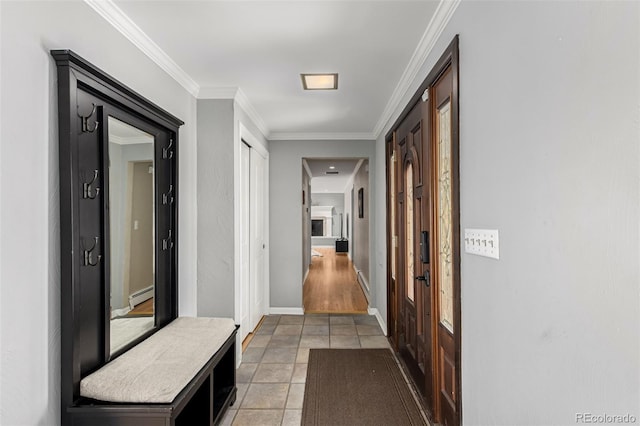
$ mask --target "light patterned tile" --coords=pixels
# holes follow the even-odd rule
[[[352,316],[343,315],[339,315],[337,316],[331,315],[330,320],[330,324],[331,326],[336,325],[354,325],[354,321]]]
[[[329,335],[329,325],[307,325],[305,324],[302,331],[302,335]]]
[[[360,342],[362,348],[389,348],[390,346],[386,336],[360,336]]]
[[[263,354],[262,363],[284,363],[291,364],[295,362],[297,354],[297,348],[266,348],[264,356]]]
[[[236,398],[236,402],[234,403],[234,407],[239,407],[244,397],[249,386],[249,383],[237,383],[236,385],[237,389]]]
[[[257,368],[258,364],[256,363],[241,363],[241,364],[236,371],[236,383],[249,383],[255,372]]]
[[[266,410],[244,409],[240,409],[236,415],[232,425],[235,426],[254,426],[258,425],[263,426],[280,426],[283,416],[283,410]]]
[[[304,322],[304,316],[302,315],[282,315],[280,318],[279,325],[302,325]]]
[[[383,335],[383,333],[379,325],[358,325],[356,326],[358,335],[363,336],[368,336]]]
[[[333,337],[335,335],[350,336],[356,336],[357,334],[357,330],[355,326],[356,325],[332,325],[330,328],[330,333]]]
[[[309,315],[305,315],[304,325],[328,325],[329,323],[329,317],[328,315],[320,314],[313,314]]]
[[[299,347],[302,348],[304,347],[309,348],[329,348],[329,336],[302,336]]]
[[[272,337],[267,347],[270,348],[276,347],[285,348],[297,348],[299,344],[300,337],[299,333],[295,335],[276,335]]]
[[[220,424],[220,426],[231,426],[234,418],[237,412],[237,410],[233,409],[229,409],[225,414]]]
[[[346,348],[361,348],[360,342],[358,336],[330,336],[330,348],[337,348],[341,349]]]
[[[374,315],[362,314],[360,315],[354,315],[353,317],[355,324],[360,325],[379,325],[379,323],[377,319]]]
[[[303,325],[285,325],[280,324],[276,328],[274,332],[274,336],[281,335],[300,335],[302,330]]]
[[[266,315],[268,316],[264,316],[263,319],[262,324],[276,324],[278,323],[280,319],[280,315]]]
[[[295,362],[298,363],[308,363],[309,353],[309,348],[301,348],[303,347],[299,348],[297,352],[297,356]]]
[[[290,410],[286,409],[284,415],[282,422],[282,426],[300,426],[302,419],[302,410]]]
[[[266,347],[271,339],[271,335],[255,335],[252,339],[248,346],[248,348],[255,348],[262,347],[262,348]]]
[[[248,389],[240,407],[242,409],[284,409],[289,387],[289,384],[272,384],[252,383]]]
[[[265,363],[259,365],[252,379],[252,383],[289,383],[291,380],[294,364]]]
[[[262,324],[255,334],[258,335],[269,335],[273,334],[277,326],[277,324]]]
[[[291,383],[304,383],[306,382],[307,370],[308,364],[304,363],[306,364],[295,364],[292,377],[291,379]]]
[[[289,390],[286,406],[286,409],[302,409],[303,404],[305,384],[301,384],[295,383],[297,384],[291,384]]]
[[[259,347],[248,347],[242,354],[242,363],[256,363],[260,362],[263,354],[264,354],[265,348]]]

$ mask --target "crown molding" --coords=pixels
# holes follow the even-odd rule
[[[244,93],[241,88],[238,88],[235,97],[235,101],[243,110],[249,117],[260,131],[264,137],[268,139],[269,134],[269,130],[262,118],[252,105],[248,98]]]
[[[270,134],[268,139],[271,141],[284,140],[282,141],[297,140],[368,140],[375,141],[375,134],[368,132],[346,132],[342,133],[336,132],[337,133],[303,132],[299,133],[293,132],[275,132]]]
[[[239,89],[238,87],[201,87],[197,95],[197,99],[235,99]]]
[[[428,57],[431,53],[437,41],[462,0],[441,0],[438,5],[434,14],[399,81],[392,95],[376,125],[373,131],[374,139],[378,138],[391,118],[398,115],[405,106],[402,102],[421,68],[425,63]]]
[[[133,22],[112,0],[83,0],[88,5],[138,48],[182,86],[191,94],[196,98],[200,89],[198,84],[174,61]]]
[[[110,141],[119,145],[145,144],[153,142],[153,137],[149,136],[122,137],[117,135],[110,134],[109,139]]]

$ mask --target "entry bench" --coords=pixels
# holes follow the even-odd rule
[[[235,343],[236,327],[233,320],[225,318],[203,318],[179,317],[142,342],[96,371],[82,379],[80,383],[80,399],[68,410],[73,425],[89,425],[94,426],[109,425],[182,426],[214,425],[220,422],[227,408],[236,401],[235,366]]]

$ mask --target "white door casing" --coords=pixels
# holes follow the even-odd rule
[[[241,194],[240,201],[240,285],[241,314],[240,319],[240,333],[242,341],[253,329],[251,322],[250,296],[251,292],[251,266],[250,262],[251,258],[251,237],[250,233],[251,223],[250,219],[252,210],[251,201],[251,150],[249,146],[242,142],[241,147],[240,180],[240,190]]]
[[[266,249],[265,230],[268,224],[265,222],[266,216],[265,194],[266,170],[266,159],[256,149],[251,149],[250,154],[250,164],[251,172],[250,195],[251,205],[250,214],[250,266],[250,319],[252,330],[257,326],[261,318],[266,312],[264,280],[265,272],[265,253]]]

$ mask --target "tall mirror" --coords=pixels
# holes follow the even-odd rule
[[[154,136],[113,117],[108,116],[109,202],[110,242],[110,353],[113,354],[155,326],[155,290],[156,286],[155,265],[155,214],[156,208],[155,191]]]

